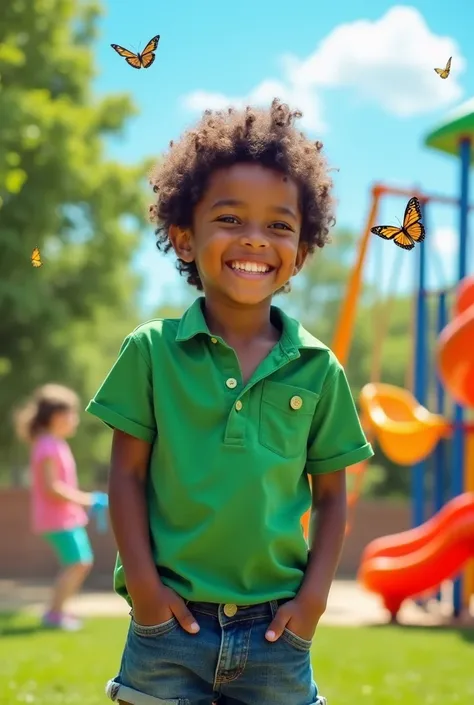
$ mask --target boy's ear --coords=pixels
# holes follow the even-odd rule
[[[171,225],[168,232],[170,241],[178,258],[188,263],[194,261],[194,244],[192,234],[188,229],[184,230],[175,225]]]
[[[307,258],[308,254],[308,248],[307,244],[303,242],[299,244],[296,258],[295,265],[293,272],[293,276],[299,273],[303,266]]]

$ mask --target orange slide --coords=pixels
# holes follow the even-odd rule
[[[473,352],[474,340],[474,277],[465,277],[458,289],[454,318],[444,329],[438,338],[437,361],[439,373],[444,386],[458,403],[466,407],[474,407],[474,356]]]
[[[409,597],[417,596],[437,586],[442,582],[453,578],[470,558],[474,558],[474,493],[466,493],[455,498],[445,505],[437,514],[424,524],[411,530],[374,540],[366,548],[363,554],[359,570],[358,579],[365,588],[372,592],[380,594],[388,611],[395,617],[403,601]]]

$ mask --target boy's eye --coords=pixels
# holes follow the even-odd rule
[[[272,223],[270,227],[272,228],[281,229],[292,230],[289,225],[283,222],[275,222],[277,223]]]
[[[238,219],[234,216],[228,215],[226,216],[222,216],[218,218],[217,219],[218,222],[235,223],[238,223]]]

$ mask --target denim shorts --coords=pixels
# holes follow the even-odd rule
[[[112,701],[120,700],[133,705],[210,705],[214,702],[218,705],[326,705],[326,699],[318,694],[317,686],[313,678],[310,655],[311,643],[288,630],[274,643],[265,640],[265,633],[279,605],[287,600],[282,600],[250,606],[239,606],[199,602],[187,602],[200,627],[198,634],[190,634],[184,631],[175,618],[155,626],[142,626],[136,623],[132,616],[118,676],[107,684],[106,693]]]

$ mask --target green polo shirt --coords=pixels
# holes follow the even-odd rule
[[[198,298],[180,319],[155,319],[140,326],[126,338],[115,363],[87,410],[110,426],[152,444],[147,490],[151,545],[161,580],[185,599],[220,603],[251,604],[295,596],[302,580],[308,555],[300,519],[312,502],[308,476],[332,472],[371,457],[373,452],[362,430],[344,371],[331,351],[279,308],[271,307],[272,320],[281,330],[281,338],[245,385],[236,353],[223,339],[210,333],[203,315],[203,298]],[[129,601],[122,565],[118,555],[114,578],[115,590]]]

